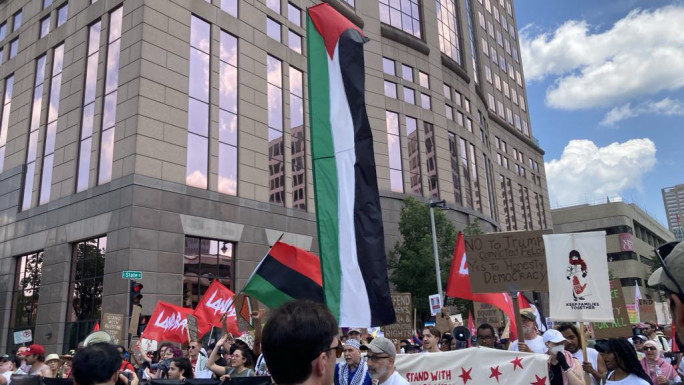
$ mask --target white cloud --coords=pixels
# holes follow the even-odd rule
[[[600,124],[606,126],[614,126],[621,121],[631,118],[646,114],[664,115],[673,116],[684,116],[684,101],[667,98],[657,101],[648,100],[642,103],[633,108],[630,103],[611,109],[604,117]]]
[[[532,27],[523,28],[520,33],[526,78],[531,81],[543,79],[549,76],[556,76],[554,83],[547,91],[546,102],[551,107],[570,110],[611,106],[640,95],[652,94],[665,90],[674,90],[684,87],[684,36],[681,32],[681,27],[684,23],[684,5],[678,4],[652,10],[634,10],[607,30],[599,33],[592,33],[591,26],[584,21],[571,20],[566,22],[553,32],[531,36]]]
[[[656,163],[656,146],[649,138],[629,140],[623,143],[613,143],[605,147],[597,147],[591,140],[572,140],[566,146],[560,159],[554,159],[549,162],[545,163],[550,199],[553,205],[568,205],[620,195],[625,189],[632,188],[640,189],[642,176],[653,168]]]

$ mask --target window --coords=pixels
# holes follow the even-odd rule
[[[280,4],[280,0],[266,0],[266,4],[268,8],[279,14],[280,14],[281,8]]]
[[[268,142],[269,164],[269,202],[277,204],[284,205],[285,195],[285,175],[283,125],[283,117],[282,62],[273,56],[267,55],[267,78],[268,108]]]
[[[218,281],[229,289],[234,290],[234,263],[235,259],[234,254],[236,248],[234,242],[208,239],[186,236],[183,264],[183,307],[195,307],[214,279]]]
[[[503,92],[506,97],[510,99],[510,89],[508,83],[505,81],[503,81]]]
[[[43,251],[26,255],[17,258],[15,281],[13,288],[13,292],[10,317],[10,336],[14,332],[30,329],[35,336],[35,330],[41,284],[43,256]],[[12,345],[14,349],[21,345]]]
[[[456,138],[453,133],[449,132],[448,135],[449,141],[450,155],[452,175],[452,180],[454,191],[455,203],[462,206],[462,197],[460,180],[457,147]]]
[[[70,278],[70,290],[69,303],[65,335],[65,346],[64,350],[75,349],[78,343],[91,333],[93,326],[101,319],[101,313],[103,289],[103,280],[107,241],[107,237],[100,237],[73,244],[72,264]]]
[[[405,0],[400,2],[395,0],[380,0],[379,4],[380,16],[381,22],[388,24],[418,38],[421,38],[420,15],[418,0]]]
[[[456,114],[456,122],[459,126],[463,127],[464,125],[464,114],[459,111],[457,111]]]
[[[450,86],[445,83],[444,85],[443,83],[443,93],[446,100],[452,100]]]
[[[486,30],[486,23],[484,14],[480,11],[478,11],[478,15],[479,23],[481,27],[481,28]]]
[[[419,141],[417,127],[417,119],[407,116],[405,118],[409,164],[410,184],[411,191],[415,194],[422,196],[422,180],[421,165],[419,147]]]
[[[4,55],[4,50],[1,46],[0,48],[0,65],[2,64]]]
[[[472,133],[473,132],[473,128],[472,119],[468,118],[467,118],[465,122],[466,122],[466,128],[468,131]]]
[[[429,95],[422,93],[421,94],[421,107],[425,109],[430,110],[431,108],[431,99]]]
[[[465,206],[473,209],[473,204],[472,189],[470,179],[470,175],[468,158],[467,151],[467,142],[463,138],[459,138],[459,151],[460,159],[461,173],[464,179],[463,184],[465,196]]]
[[[496,50],[493,45],[491,48],[490,46],[490,51],[491,59],[494,64],[494,65],[498,65],[498,55]]]
[[[419,82],[420,86],[425,88],[429,89],[429,75],[421,71],[419,71]]]
[[[293,30],[288,30],[288,44],[289,48],[296,52],[300,54],[302,53],[302,37],[298,34],[292,31]]]
[[[500,22],[500,17],[499,13],[498,8],[494,7],[493,9],[493,13],[494,19],[498,22]]]
[[[402,73],[402,78],[407,81],[412,82],[414,81],[413,68],[404,64],[401,65]]]
[[[415,104],[415,92],[412,88],[406,87],[404,87],[403,90],[404,101],[411,104]]]
[[[475,207],[478,211],[483,212],[481,198],[479,182],[478,169],[477,160],[475,150],[475,146],[470,143],[469,146],[470,153],[469,155],[471,171],[471,175],[472,189],[474,197]]]
[[[43,4],[42,9],[44,9],[48,7],[52,4],[52,0],[43,0]]]
[[[487,96],[488,99],[487,100],[488,108],[493,111],[496,111],[495,103],[495,99],[493,95],[490,93],[488,93]]]
[[[103,184],[111,181],[112,173],[114,141],[116,117],[120,51],[123,7],[119,7],[111,13],[109,32],[109,41],[107,51],[107,58],[106,77],[103,106],[102,107],[102,126],[99,167],[98,180],[98,184]]]
[[[458,106],[462,106],[462,97],[461,93],[455,90],[454,93],[454,101]]]
[[[464,106],[465,110],[469,113],[471,113],[471,107],[470,100],[468,98],[464,98]]]
[[[2,104],[2,114],[0,118],[0,172],[2,172],[4,164],[6,142],[7,136],[7,131],[9,127],[9,116],[11,108],[12,95],[13,87],[14,75],[11,75],[5,79],[5,87]]]
[[[402,169],[401,144],[399,130],[399,118],[397,113],[389,111],[386,111],[386,127],[387,133],[390,179],[390,188],[392,192],[404,193]]]
[[[238,124],[238,42],[237,38],[224,31],[220,31],[220,51],[219,64],[220,68],[219,97],[219,131],[218,192],[237,196],[237,178],[238,134],[237,130]]]
[[[489,46],[487,41],[485,37],[481,38],[482,51],[485,56],[489,56]]]
[[[519,100],[520,106],[523,111],[526,111],[526,108],[525,99],[521,93],[519,96]]]
[[[397,97],[397,86],[395,83],[385,80],[384,83],[384,93],[386,97],[388,97],[396,99]]]
[[[13,23],[12,32],[16,31],[21,27],[22,21],[22,11],[20,10],[14,14],[13,17]]]
[[[485,76],[488,83],[492,84],[493,80],[492,79],[492,73],[491,69],[489,65],[485,65]]]
[[[301,27],[301,10],[297,7],[294,5],[290,3],[288,3],[288,14],[287,16],[289,21],[294,24],[300,27]]]
[[[208,188],[209,113],[209,98],[210,48],[210,24],[193,15],[191,18],[189,78],[187,154],[186,171],[186,185],[204,189]]]
[[[305,141],[303,98],[303,73],[290,65],[289,72],[290,113],[291,150],[292,164],[292,184],[293,207],[299,209],[306,210],[306,164]]]
[[[507,40],[504,40],[504,48],[506,52],[510,55],[512,54],[511,50],[511,46],[509,40],[505,39]]]
[[[6,36],[7,30],[7,24],[8,23],[4,22],[0,24],[0,40],[4,40]]]
[[[18,51],[18,47],[19,41],[18,43],[19,38],[17,37],[8,44],[10,44],[9,53],[9,59],[10,59],[14,58],[17,55]]]
[[[451,105],[446,104],[445,107],[445,111],[447,119],[452,120],[453,120],[453,107],[449,106]]]
[[[391,59],[384,57],[383,58],[383,72],[390,75],[394,76],[396,75],[395,68],[395,61]]]
[[[39,38],[41,38],[47,35],[49,31],[50,25],[50,15],[48,15],[40,21],[40,25]]]
[[[68,7],[68,3],[63,4],[65,5],[60,6],[57,10],[57,27],[58,27],[65,23],[67,19]]]
[[[515,86],[511,86],[513,87],[510,87],[511,91],[511,99],[513,103],[513,104],[518,105],[518,95]]]
[[[94,122],[97,73],[99,56],[99,51],[101,28],[101,22],[99,21],[89,27],[89,36],[87,52],[87,58],[82,118],[81,123],[81,131],[79,153],[77,181],[76,189],[78,193],[87,189],[89,185],[90,165],[92,142],[92,137]]]
[[[501,32],[498,30],[496,30],[496,36],[497,42],[499,46],[504,47],[503,41],[503,37]]]
[[[439,40],[440,47],[440,51],[452,59],[457,63],[461,64],[461,57],[459,36],[458,31],[459,27],[455,0],[437,0],[436,2]]]
[[[45,78],[46,56],[42,55],[36,60],[34,84],[30,123],[29,128],[29,136],[27,150],[22,202],[21,210],[26,210],[32,207],[32,199],[37,153],[39,130],[41,117],[43,88]]]
[[[352,7],[356,6],[355,5],[355,0],[344,0],[344,2],[345,2],[351,6]]]
[[[488,212],[490,217],[494,218],[494,208],[493,199],[494,199],[490,184],[490,170],[489,168],[491,163],[486,156],[485,153],[482,153],[482,164],[484,171],[484,178],[486,193],[484,197],[485,204],[488,208]]]
[[[438,178],[436,164],[436,152],[434,140],[434,129],[431,123],[424,122],[425,140],[426,162],[429,192],[431,197],[439,199]]]
[[[51,192],[52,170],[54,159],[54,154],[59,107],[61,86],[61,81],[63,66],[64,45],[62,44],[54,48],[52,74],[48,106],[48,115],[43,152],[43,156],[42,173],[39,194],[39,205],[49,202]]]
[[[238,17],[238,0],[221,0],[221,10],[235,17]]]
[[[497,113],[500,117],[504,118],[505,117],[504,106],[502,102],[498,100],[497,101]]]
[[[267,17],[267,35],[271,38],[279,42],[281,42],[281,24],[274,20],[269,17]]]

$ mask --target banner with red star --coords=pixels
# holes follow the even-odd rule
[[[505,351],[478,347],[438,353],[408,354],[397,355],[395,362],[396,369],[412,385],[473,385],[496,384],[519,385],[541,385],[548,384],[548,355]]]

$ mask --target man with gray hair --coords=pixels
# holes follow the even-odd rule
[[[372,379],[374,384],[381,385],[409,385],[409,382],[396,371],[394,366],[396,355],[396,349],[394,345],[389,339],[382,337],[377,337],[368,344],[363,347],[368,350],[366,358],[368,367],[368,371]]]
[[[361,346],[358,340],[353,338],[348,338],[343,347],[343,353],[345,362],[336,364],[334,381],[334,385],[371,385],[371,379],[368,372],[368,367],[366,361],[361,355]]]

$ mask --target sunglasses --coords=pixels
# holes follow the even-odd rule
[[[655,249],[655,252],[661,264],[662,268],[666,275],[675,285],[678,292],[677,294],[682,298],[684,298],[684,291],[675,279],[674,276],[669,269],[665,261],[667,257],[672,251],[679,242],[680,241],[674,241],[662,245]]]
[[[328,348],[324,350],[323,351],[323,352],[327,352],[334,349],[335,351],[336,358],[340,358],[342,356],[343,350],[344,349],[342,344],[340,340],[338,338],[338,345],[333,347]]]
[[[656,351],[657,349],[656,347],[648,346],[647,346],[642,349],[645,351]]]

